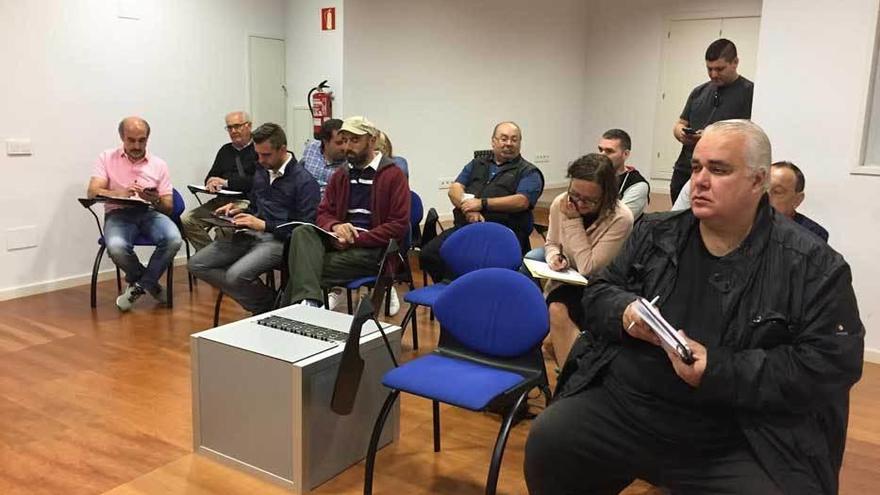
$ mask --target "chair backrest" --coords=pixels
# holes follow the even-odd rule
[[[440,256],[453,273],[457,276],[479,269],[493,267],[517,270],[522,262],[522,255],[519,242],[512,230],[501,224],[490,222],[483,222],[470,224],[460,228],[447,238],[440,248]]]
[[[182,196],[177,189],[173,189],[173,206],[171,218],[176,222],[174,223],[179,223],[180,217],[183,213],[186,207],[185,202]]]
[[[421,247],[421,233],[419,228],[424,213],[423,204],[418,194],[411,190],[411,199],[410,222],[411,227],[406,239],[406,243],[403,247],[405,252],[414,247]]]
[[[483,158],[488,159],[492,159],[494,158],[494,154],[493,150],[489,149],[487,150],[474,150],[473,155],[474,159],[479,159]]]
[[[516,271],[499,268],[486,268],[467,273],[450,283],[432,306],[443,332],[449,332],[459,343],[467,348],[492,357],[510,358],[524,355],[539,345],[549,332],[549,319],[543,295],[534,282]]]

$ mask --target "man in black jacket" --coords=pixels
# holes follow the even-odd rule
[[[676,493],[760,493],[835,494],[845,444],[849,389],[861,376],[864,334],[851,282],[851,271],[841,256],[815,236],[776,213],[767,200],[771,144],[759,126],[743,120],[721,121],[706,128],[692,159],[692,209],[647,216],[635,228],[622,253],[585,288],[583,303],[586,314],[580,327],[588,330],[577,341],[559,379],[558,399],[536,421],[527,440],[525,470],[530,494],[617,493],[637,477],[669,488]],[[691,365],[664,346],[635,311],[636,298],[659,298],[656,306],[687,341],[696,359]]]
[[[211,193],[219,194],[204,204],[185,212],[181,218],[186,238],[197,251],[209,244],[212,240],[208,233],[214,226],[205,221],[218,208],[233,201],[244,199],[252,189],[253,177],[258,161],[251,135],[251,125],[250,118],[246,112],[236,111],[225,116],[225,129],[230,137],[230,142],[223,145],[218,151],[213,164],[205,179],[205,188]],[[222,194],[221,191],[234,191],[243,193],[243,196],[231,196]],[[245,207],[248,203],[241,201],[238,206]]]
[[[187,265],[193,275],[222,290],[249,311],[257,315],[273,308],[274,294],[258,277],[262,274],[284,264],[284,245],[294,225],[283,225],[293,221],[314,223],[320,195],[318,183],[287,149],[286,135],[279,125],[267,122],[256,130],[253,137],[261,168],[255,173],[248,209],[243,211],[231,203],[217,209],[214,214],[230,217],[236,232],[229,238],[218,239],[192,257]]]

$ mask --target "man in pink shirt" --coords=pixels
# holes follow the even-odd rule
[[[150,132],[149,124],[140,117],[127,117],[120,122],[118,129],[123,147],[104,151],[95,162],[87,193],[88,198],[99,196],[142,200],[143,204],[105,203],[104,237],[109,255],[116,265],[124,271],[128,288],[116,300],[117,307],[122,311],[129,311],[137,299],[148,292],[161,303],[167,303],[167,292],[158,282],[159,278],[172,261],[182,243],[182,238],[179,229],[169,217],[173,210],[173,192],[167,165],[164,160],[147,152],[146,147]],[[134,239],[141,235],[148,237],[156,243],[156,247],[146,267],[139,260],[134,250]]]

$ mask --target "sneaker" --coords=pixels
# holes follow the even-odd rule
[[[323,307],[323,306],[322,302],[314,300],[308,299],[304,299],[295,304],[296,305],[306,306],[319,308]]]
[[[145,290],[140,285],[132,284],[116,299],[116,304],[119,310],[123,312],[129,311],[133,305],[139,298],[145,294]]]
[[[399,312],[400,308],[400,303],[396,288],[391,287],[390,291],[389,306],[389,316],[394,316]]]
[[[163,286],[157,284],[156,289],[147,292],[158,302],[163,305],[167,305],[168,301],[168,296],[167,292]]]
[[[335,310],[341,302],[342,289],[336,288],[328,292],[328,305],[327,309],[331,311]]]

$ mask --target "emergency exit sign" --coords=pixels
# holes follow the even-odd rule
[[[327,8],[321,8],[321,21],[322,31],[334,31],[336,28],[336,18],[335,7],[331,7]]]

